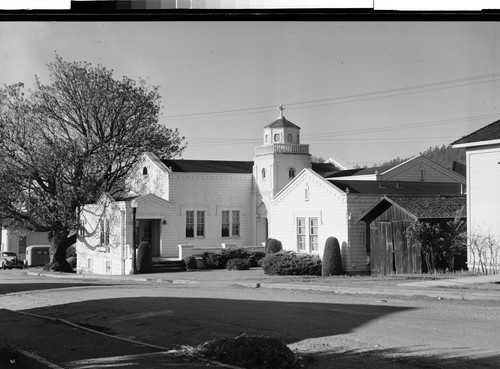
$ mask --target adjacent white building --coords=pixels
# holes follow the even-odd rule
[[[454,148],[466,148],[467,180],[467,210],[469,245],[468,261],[469,269],[481,270],[485,267],[498,270],[500,239],[500,121],[496,121],[452,143]],[[480,245],[473,245],[477,237],[489,237],[496,242],[496,246]],[[479,253],[483,254],[481,260]]]

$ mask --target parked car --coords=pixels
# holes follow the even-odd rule
[[[4,270],[8,268],[9,269],[16,268],[23,269],[24,265],[24,262],[20,259],[18,257],[16,253],[14,252],[2,251],[0,257],[1,266]]]

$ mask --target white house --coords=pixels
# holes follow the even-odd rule
[[[25,259],[26,255],[26,247],[34,245],[49,245],[48,232],[28,232],[30,231],[20,232],[14,231],[7,228],[1,228],[0,239],[0,251],[9,251],[17,253],[21,259]]]
[[[500,226],[500,121],[496,121],[452,143],[454,148],[466,148],[467,180],[467,210],[469,243],[468,256],[469,269],[499,269]],[[497,243],[492,249],[487,245],[477,244],[478,238],[489,237]]]
[[[305,169],[291,182],[273,198],[271,207],[272,211],[271,232],[272,237],[280,239],[285,249],[299,252],[316,253],[321,257],[326,239],[331,236],[336,237],[340,242],[344,270],[349,273],[370,273],[370,246],[369,229],[358,220],[362,214],[385,195],[411,195],[415,196],[430,195],[461,194],[464,186],[465,178],[450,170],[440,166],[423,156],[418,156],[393,168],[393,172],[383,180],[375,176],[376,168],[361,169],[366,173],[374,173],[371,178],[362,180],[351,170],[339,172],[334,177],[324,178],[311,170]],[[379,173],[390,173],[387,169]]]
[[[443,192],[459,193],[465,178],[420,156],[391,169],[375,174],[375,170],[364,179],[360,170],[341,170],[332,163],[312,163],[308,145],[300,142],[300,128],[285,118],[281,105],[279,118],[263,128],[263,145],[255,147],[254,161],[169,160],[161,160],[151,153],[145,153],[126,179],[127,191],[117,198],[104,193],[97,202],[83,207],[81,214],[82,226],[77,242],[78,263],[77,268],[80,272],[119,274],[132,273],[132,247],[144,239],[151,244],[154,258],[170,258],[179,259],[206,249],[219,249],[225,245],[250,246],[260,245],[269,237],[280,239],[286,249],[321,254],[326,236],[336,236],[341,240],[345,267],[348,272],[366,272],[367,256],[364,228],[355,223],[355,217],[368,208],[391,188],[398,193],[404,192],[403,188],[412,193]]]

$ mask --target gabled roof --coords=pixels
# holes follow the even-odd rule
[[[315,172],[322,176],[322,177],[327,178],[332,176],[340,170],[340,169],[333,164],[331,163],[317,163],[313,162],[312,164],[311,162],[311,169]]]
[[[281,117],[264,127],[265,128],[279,128],[288,127],[301,129],[299,127],[285,118],[286,117]]]
[[[466,217],[466,195],[454,196],[391,196],[385,196],[377,202],[360,217],[358,221],[371,222],[382,214],[393,205],[415,220],[432,219],[452,219],[458,216],[462,218]]]
[[[394,164],[396,165],[380,166],[378,167],[362,168],[343,170],[340,171],[331,176],[332,178],[335,177],[342,177],[353,176],[368,175],[381,174],[392,168],[393,168],[398,165]]]
[[[253,161],[227,161],[205,160],[188,160],[180,159],[178,160],[162,160],[162,163],[166,165],[172,172],[191,172],[214,173],[242,173],[253,174]]]
[[[498,120],[470,134],[465,136],[458,140],[452,143],[451,145],[456,146],[460,145],[465,146],[475,146],[470,144],[478,143],[480,142],[484,144],[493,143],[490,141],[496,141],[500,140],[500,120]]]
[[[462,190],[462,184],[450,182],[430,182],[385,181],[365,181],[347,180],[327,179],[330,183],[345,192],[356,194],[407,195],[434,195],[461,194]]]

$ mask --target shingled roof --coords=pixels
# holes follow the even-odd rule
[[[500,140],[500,119],[470,134],[465,136],[458,140],[452,143],[452,145],[461,145],[473,143],[478,142],[490,141],[495,140]]]
[[[415,220],[446,219],[452,219],[458,216],[462,218],[466,217],[466,195],[458,196],[385,196],[376,203],[361,216],[358,221],[371,222],[382,214],[393,205]]]
[[[281,117],[264,127],[267,128],[278,128],[289,127],[296,128],[300,129],[300,127],[291,122],[284,117]]]
[[[253,174],[253,161],[227,161],[205,160],[187,160],[182,159],[178,160],[161,160],[168,168],[174,172],[191,172],[214,173],[240,173]]]
[[[462,193],[462,187],[460,183],[446,182],[432,182],[388,181],[366,181],[346,180],[328,179],[329,182],[341,190],[345,192],[356,194],[370,194],[393,195],[456,195]]]

